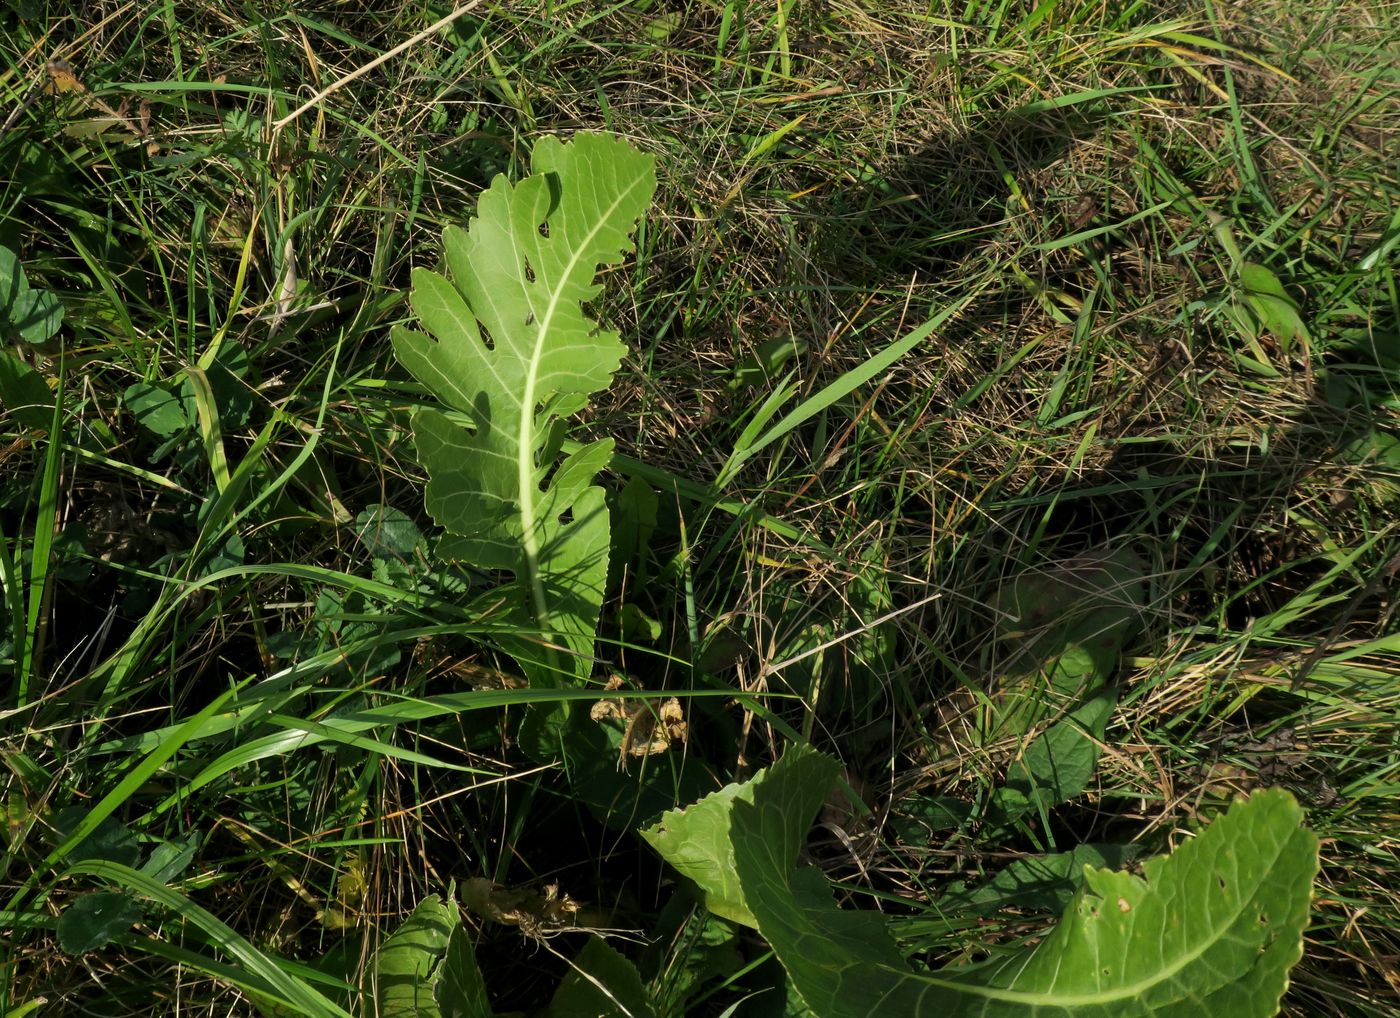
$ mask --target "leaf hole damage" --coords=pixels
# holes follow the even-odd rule
[[[489,393],[482,392],[477,394],[472,404],[472,417],[479,433],[483,436],[489,432],[491,426],[492,412]]]

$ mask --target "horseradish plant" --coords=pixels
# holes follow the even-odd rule
[[[416,413],[412,425],[418,454],[429,475],[426,508],[447,533],[438,553],[482,569],[512,573],[506,622],[538,636],[533,642],[508,636],[503,641],[535,687],[567,686],[588,678],[608,566],[610,523],[603,489],[594,480],[613,452],[612,439],[596,440],[565,457],[560,454],[567,418],[608,385],[626,349],[616,332],[591,321],[582,306],[601,292],[595,278],[600,266],[619,264],[632,247],[631,236],[655,189],[654,160],[617,139],[583,134],[568,144],[546,137],[533,149],[533,174],[515,185],[500,175],[480,198],[478,215],[465,230],[451,226],[443,234],[447,275],[425,269],[414,271],[411,304],[425,333],[396,328],[392,340],[399,360],[457,416],[427,408]]]
[[[588,681],[611,548],[609,514],[597,476],[612,454],[606,437],[562,454],[565,423],[610,382],[625,350],[617,334],[589,319],[584,306],[599,294],[599,267],[621,264],[655,187],[654,160],[617,139],[583,133],[567,144],[547,137],[533,149],[533,173],[516,185],[499,176],[481,198],[477,218],[444,234],[446,272],[415,271],[411,304],[423,331],[397,328],[392,338],[398,358],[444,405],[415,414],[415,447],[429,475],[426,508],[446,532],[439,552],[471,566],[510,576],[496,593],[506,605],[502,643],[536,687],[581,687]],[[1265,791],[1236,806],[1170,856],[1149,860],[1138,875],[1084,866],[1060,925],[1038,942],[1009,949],[986,963],[931,972],[907,964],[876,914],[837,909],[819,871],[795,866],[807,828],[837,779],[837,763],[807,748],[793,747],[768,771],[664,817],[641,834],[690,882],[715,915],[755,928],[770,943],[807,1010],[823,1018],[872,1015],[998,1018],[1106,1018],[1211,1014],[1263,1018],[1275,1012],[1301,948],[1317,856],[1316,840],[1301,827],[1301,810],[1285,792]],[[455,901],[426,900],[412,922],[432,926],[434,937],[390,937],[376,962],[387,985],[408,998],[376,1001],[396,1014],[490,1014]],[[627,959],[596,942],[577,961],[588,977],[566,982],[550,1013],[651,1014],[654,1008]],[[524,744],[540,756],[558,751],[567,713],[558,705]]]

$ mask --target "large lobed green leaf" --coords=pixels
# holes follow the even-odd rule
[[[563,419],[608,385],[626,349],[616,333],[592,322],[582,307],[601,292],[595,278],[600,266],[618,264],[632,247],[630,238],[655,189],[654,160],[618,139],[583,133],[567,144],[545,137],[534,147],[531,175],[513,186],[503,175],[492,181],[467,229],[448,228],[443,236],[448,275],[416,269],[411,305],[426,334],[396,327],[393,344],[399,360],[445,404],[471,421],[469,428],[434,410],[421,410],[414,418],[415,443],[430,478],[425,501],[432,516],[451,534],[438,551],[484,569],[510,570],[522,587],[521,607],[539,628],[582,658],[590,655],[607,573],[609,522],[602,489],[592,483],[613,452],[610,438],[591,443],[559,462]],[[548,679],[548,667],[533,669],[532,679]]]
[[[1041,941],[981,965],[921,974],[905,964],[877,913],[837,910],[822,873],[810,867],[795,870],[794,824],[806,824],[835,775],[835,765],[811,750],[792,750],[745,795],[714,796],[690,808],[688,823],[701,830],[701,814],[710,813],[709,827],[726,828],[732,841],[733,877],[743,901],[810,1010],[821,1018],[881,1015],[948,1018],[1096,1018],[1228,1015],[1232,1018],[1262,1018],[1276,1013],[1290,967],[1299,959],[1317,858],[1316,838],[1300,826],[1301,810],[1286,792],[1268,789],[1239,804],[1172,854],[1147,861],[1143,876],[1085,867],[1085,883],[1058,926]],[[668,858],[675,847],[660,846]]]

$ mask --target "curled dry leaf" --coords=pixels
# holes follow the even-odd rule
[[[557,884],[547,885],[542,892],[533,889],[503,887],[486,878],[470,878],[462,886],[462,904],[471,913],[481,919],[506,925],[517,926],[526,937],[541,940],[577,926],[576,918],[582,906],[567,894],[561,894]]]
[[[644,757],[668,751],[673,742],[686,742],[687,726],[681,704],[677,698],[671,697],[659,702],[652,699],[619,697],[600,701],[591,708],[590,717],[598,723],[612,718],[622,720],[626,725],[619,753],[619,767],[625,770],[627,756]],[[614,673],[604,688],[611,690],[627,689],[627,682],[621,675]]]

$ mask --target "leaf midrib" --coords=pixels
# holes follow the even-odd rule
[[[1001,1001],[1040,1005],[1073,1007],[1109,1003],[1116,1000],[1134,998],[1177,974],[1217,943],[1242,914],[1246,904],[1259,892],[1257,883],[1249,895],[1241,897],[1239,907],[1230,913],[1228,919],[1214,928],[1208,936],[1201,939],[1201,946],[1180,956],[1178,960],[1160,970],[1152,977],[1110,990],[1077,994],[1057,994],[1047,991],[1033,992],[982,986],[940,979],[935,976],[919,975],[881,963],[876,965],[903,979],[910,979],[973,996],[978,996]],[[1296,833],[1280,841],[1269,864],[1263,872],[1266,877],[1271,871]]]
[[[522,530],[521,540],[538,623],[548,632],[550,625],[550,615],[538,569],[539,548],[535,533],[536,489],[533,479],[534,421],[540,366],[547,336],[571,274],[596,235],[603,229],[621,204],[644,180],[644,174],[638,174],[630,185],[621,191],[604,213],[598,216],[593,226],[575,246],[555,286],[551,288],[544,315],[537,316],[536,338],[528,361],[521,401],[520,442],[517,448],[517,472]],[[519,246],[515,224],[512,220],[511,241],[518,259],[524,257]]]

